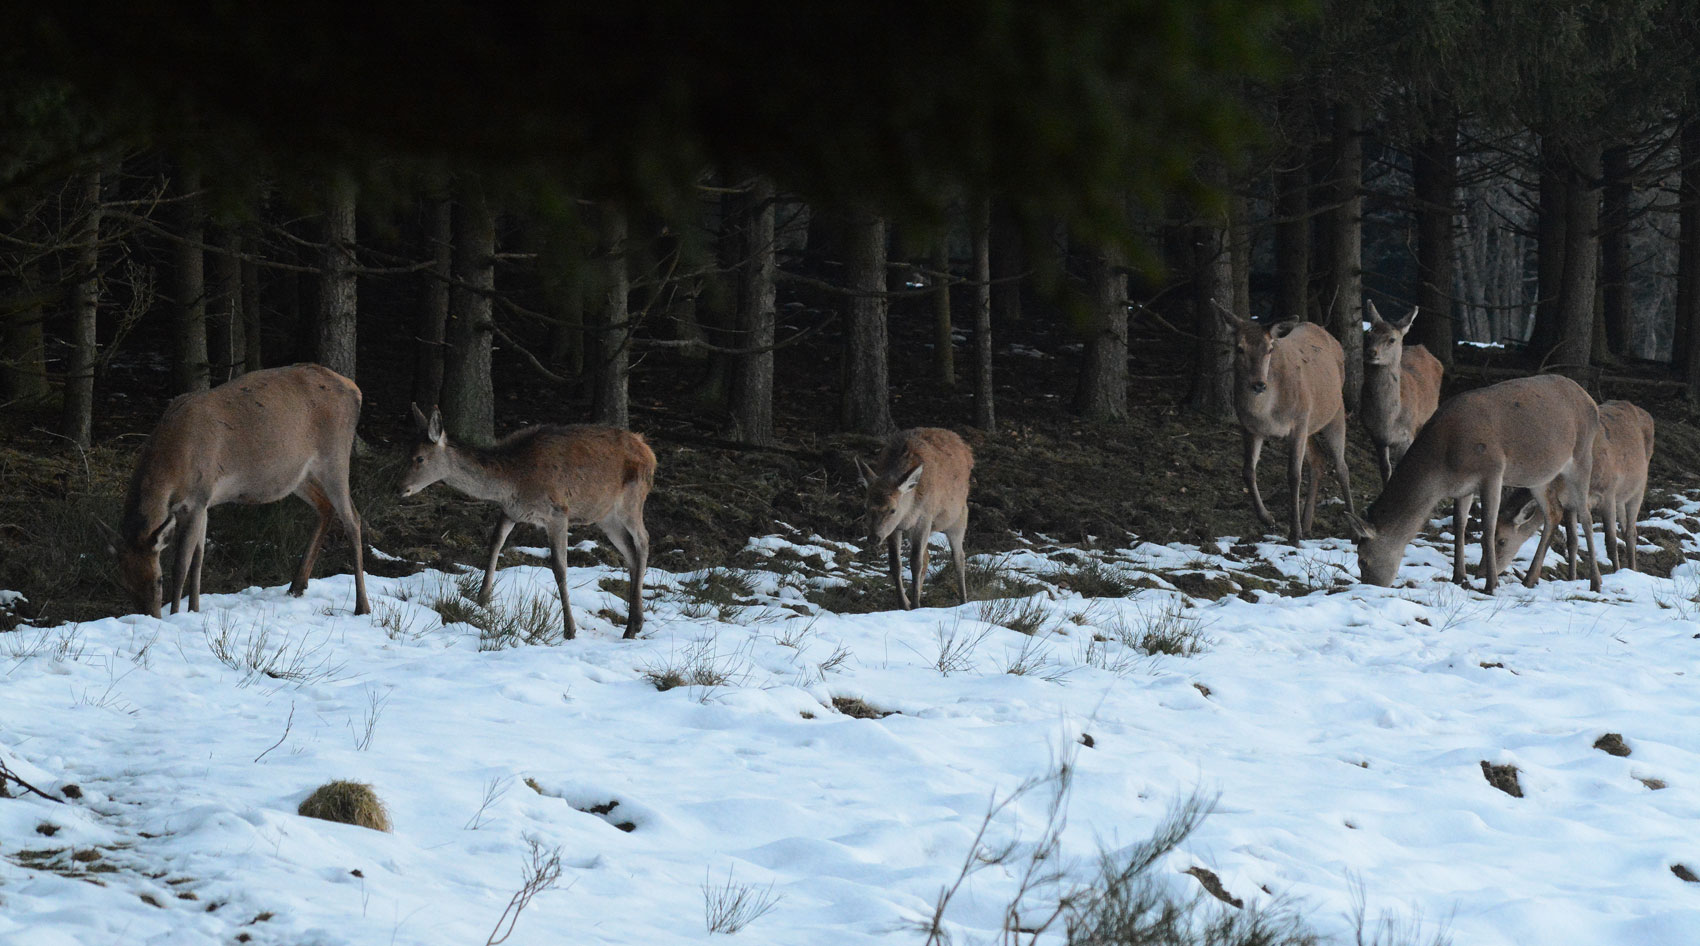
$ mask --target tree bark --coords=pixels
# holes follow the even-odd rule
[[[932,260],[936,283],[932,297],[934,321],[934,340],[933,363],[935,383],[946,392],[955,388],[956,380],[951,303],[949,235],[946,231],[934,248]]]
[[[227,381],[241,373],[245,354],[244,331],[241,310],[241,241],[239,233],[231,227],[216,227],[212,239],[212,245],[219,249],[207,258],[208,282],[208,341],[210,382],[216,385]]]
[[[1632,292],[1630,281],[1629,221],[1632,186],[1629,181],[1630,157],[1627,147],[1619,146],[1605,151],[1600,233],[1603,310],[1602,314],[1605,350],[1615,357],[1629,354],[1632,342]]]
[[[1127,412],[1127,362],[1128,358],[1127,275],[1124,255],[1119,247],[1106,247],[1093,258],[1089,280],[1092,294],[1090,316],[1074,405],[1076,413],[1089,420],[1102,422],[1125,419]]]
[[[1452,302],[1456,251],[1454,231],[1457,182],[1456,117],[1446,120],[1435,135],[1418,143],[1413,151],[1413,186],[1415,202],[1418,286],[1417,301],[1421,314],[1413,329],[1413,341],[1422,344],[1448,369],[1452,367],[1455,341],[1455,327]]]
[[[882,437],[894,431],[889,405],[886,261],[887,221],[871,212],[854,211],[846,233],[847,254],[846,275],[849,289],[846,369],[841,408],[842,425],[850,431]]]
[[[1556,142],[1549,136],[1543,136],[1541,143],[1537,235],[1537,294],[1534,325],[1531,331],[1530,346],[1536,356],[1544,361],[1559,343],[1562,336],[1559,311],[1565,269],[1567,188],[1566,163]]]
[[[773,395],[776,304],[775,188],[770,180],[756,176],[744,198],[745,206],[742,214],[744,257],[740,270],[737,319],[739,348],[745,351],[735,358],[731,387],[731,438],[738,442],[767,446],[774,441]]]
[[[991,251],[993,225],[989,200],[981,200],[976,205],[971,217],[973,233],[974,393],[975,426],[988,433],[995,432],[996,426],[993,381],[993,353],[991,332],[993,305]]]
[[[178,394],[208,390],[210,381],[203,251],[205,228],[200,192],[201,180],[199,172],[180,168],[176,185],[179,242],[174,245],[175,352],[173,379]]]
[[[412,402],[425,410],[441,402],[445,370],[445,347],[451,295],[450,286],[454,270],[454,248],[453,199],[445,192],[428,197],[424,210],[424,229],[431,251],[432,265],[423,275],[423,295],[417,325]]]
[[[1233,337],[1216,309],[1230,297],[1234,279],[1226,226],[1226,220],[1208,223],[1188,228],[1191,252],[1193,330],[1196,336],[1193,381],[1187,404],[1190,409],[1223,419],[1233,419]]]
[[[1006,326],[1020,322],[1022,317],[1021,276],[1025,264],[1021,230],[1006,206],[999,205],[992,209],[989,238],[990,268],[991,279],[997,280],[991,284],[993,315],[998,324]]]
[[[1274,232],[1276,279],[1275,320],[1310,318],[1308,292],[1311,275],[1311,150],[1294,144],[1286,149],[1274,174]],[[1282,124],[1310,126],[1303,109],[1289,99],[1282,104]]]
[[[46,373],[44,323],[44,288],[38,264],[32,261],[23,264],[18,297],[10,312],[4,313],[4,330],[0,345],[0,401],[32,401],[44,398],[48,392]]]
[[[76,276],[71,288],[71,326],[60,432],[80,449],[91,447],[94,376],[97,354],[97,319],[99,295],[99,243],[102,213],[100,169],[93,169],[81,175],[75,183],[83,212],[74,235],[72,257],[68,267]]]
[[[451,267],[454,284],[450,289],[441,406],[445,429],[451,437],[483,445],[494,441],[494,397],[491,359],[493,340],[493,294],[495,283],[495,215],[483,191],[475,184],[464,188],[454,206],[452,220],[454,233]]]
[[[1591,363],[1595,322],[1596,285],[1598,272],[1598,250],[1597,236],[1600,208],[1600,195],[1595,185],[1600,175],[1600,149],[1592,144],[1575,148],[1573,160],[1565,176],[1564,198],[1565,216],[1564,266],[1558,312],[1561,337],[1552,361],[1558,364],[1584,367]]]
[[[243,337],[244,350],[243,369],[245,373],[261,370],[263,366],[263,347],[260,278],[260,270],[255,262],[243,260],[240,265],[241,299],[241,311],[244,324]]]
[[[1332,159],[1333,196],[1336,207],[1329,215],[1329,271],[1332,283],[1328,294],[1329,314],[1327,327],[1340,343],[1345,353],[1345,376],[1344,399],[1348,411],[1356,411],[1361,392],[1363,375],[1362,352],[1362,134],[1360,109],[1354,105],[1342,103],[1335,106],[1333,118]]]
[[[596,423],[622,428],[629,427],[629,393],[628,386],[630,335],[628,296],[630,288],[626,250],[628,235],[628,223],[625,208],[609,201],[600,207],[602,279],[603,297],[598,308],[597,362],[592,402],[592,415]]]
[[[1678,273],[1676,292],[1676,311],[1673,329],[1672,362],[1680,376],[1688,382],[1691,401],[1700,402],[1700,319],[1700,116],[1686,116],[1680,140],[1679,219]]]
[[[1250,201],[1245,195],[1235,193],[1229,197],[1229,227],[1227,235],[1230,251],[1232,309],[1238,317],[1248,320],[1252,319],[1252,307],[1250,279],[1253,236]]]
[[[356,192],[352,181],[339,174],[332,178],[326,188],[317,326],[318,343],[316,357],[319,363],[352,380],[356,377],[357,283],[354,267]]]

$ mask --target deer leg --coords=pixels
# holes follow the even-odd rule
[[[642,533],[641,540],[637,533],[626,528],[619,519],[615,517],[598,524],[626,562],[628,573],[628,617],[623,639],[632,639],[642,630],[642,581],[647,559],[647,533]]]
[[[205,512],[203,508],[198,514],[194,510],[187,513],[187,522],[180,522],[172,549],[173,557],[171,576],[171,596],[170,613],[175,614],[179,612],[185,587],[192,565],[192,560],[198,546],[196,538],[196,521],[204,522]]]
[[[1565,510],[1563,519],[1565,528],[1566,540],[1567,572],[1567,580],[1575,580],[1577,575],[1576,566],[1577,544],[1577,518],[1574,510]]]
[[[198,515],[193,517],[193,529],[191,539],[194,545],[194,550],[189,569],[189,602],[188,611],[199,612],[201,608],[200,598],[202,569],[206,544],[207,515],[204,510]]]
[[[288,590],[289,595],[298,597],[304,594],[321,544],[328,529],[332,513],[330,500],[318,483],[312,480],[306,480],[295,494],[311,505],[319,517],[295,576]]]
[[[965,575],[965,565],[964,542],[967,520],[966,511],[950,529],[945,532],[950,544],[952,560],[956,572],[962,604],[966,604],[968,600]]]
[[[1263,437],[1244,429],[1243,434],[1244,457],[1243,476],[1245,485],[1251,497],[1254,514],[1261,525],[1267,528],[1273,528],[1276,522],[1263,503],[1257,484],[1256,471],[1263,444]]]
[[[1638,518],[1643,497],[1643,493],[1635,493],[1625,503],[1624,522],[1626,553],[1630,571],[1638,571]]]
[[[900,533],[894,531],[886,540],[889,570],[898,594],[901,608],[905,610],[910,609],[910,604],[906,593],[902,571],[901,538]]]
[[[1614,572],[1622,570],[1622,558],[1618,545],[1619,521],[1619,504],[1614,501],[1608,500],[1602,504],[1602,514],[1607,557],[1609,563]]]
[[[1305,456],[1309,452],[1308,439],[1301,433],[1296,433],[1290,440],[1289,475],[1289,490],[1291,501],[1291,509],[1289,523],[1289,542],[1297,546],[1303,537],[1303,523],[1307,519],[1300,501]]]
[[[1302,531],[1307,534],[1312,531],[1316,506],[1319,492],[1320,478],[1326,459],[1313,439],[1307,439],[1305,447],[1310,474],[1305,504],[1305,511],[1302,523]]]
[[[1341,489],[1350,514],[1356,516],[1355,507],[1350,484],[1350,474],[1346,459],[1347,425],[1344,410],[1322,430],[1324,440],[1328,447],[1328,453],[1334,466],[1335,475]],[[1320,475],[1320,468],[1314,473]]]
[[[1392,456],[1392,447],[1388,444],[1383,444],[1376,449],[1376,456],[1381,483],[1384,488],[1390,478],[1394,463]]]
[[[347,485],[347,475],[344,469],[340,481],[332,480],[327,488],[321,487],[351,547],[353,557],[356,591],[355,616],[371,613],[367,594],[363,563],[364,544],[363,523],[355,507]],[[302,581],[305,588],[305,576]]]
[[[911,568],[913,579],[914,605],[917,609],[922,606],[923,592],[929,555],[929,543],[932,532],[931,522],[929,521],[918,526],[916,530],[910,533],[911,555]]]
[[[550,550],[550,566],[556,580],[563,614],[563,633],[565,639],[570,640],[576,638],[576,623],[571,612],[568,587],[567,557],[569,526],[567,516],[563,514],[552,519],[545,527]]]
[[[1465,538],[1474,500],[1473,493],[1455,498],[1454,515],[1454,559],[1453,582],[1466,587],[1469,585],[1465,560]]]
[[[1498,473],[1489,476],[1482,495],[1483,506],[1481,516],[1482,531],[1481,540],[1482,551],[1481,570],[1485,577],[1485,592],[1490,595],[1495,594],[1498,574],[1497,551],[1492,535],[1493,524],[1497,523],[1502,496],[1502,478]]]
[[[1586,550],[1590,581],[1590,590],[1597,593],[1602,590],[1602,579],[1598,564],[1598,552],[1588,500],[1589,479],[1591,475],[1591,470],[1584,470],[1568,484],[1571,497],[1571,506],[1584,532],[1587,546]]]
[[[504,512],[499,513],[498,521],[492,531],[489,541],[486,567],[476,600],[479,605],[487,607],[493,593],[496,572],[501,552],[517,522]]]

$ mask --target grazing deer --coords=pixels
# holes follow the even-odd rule
[[[1313,523],[1323,457],[1311,438],[1319,434],[1325,443],[1349,511],[1355,514],[1345,456],[1346,414],[1343,401],[1344,353],[1338,342],[1322,328],[1312,323],[1285,321],[1266,328],[1219,308],[1220,317],[1236,333],[1235,376],[1235,411],[1244,434],[1244,478],[1257,519],[1272,529],[1276,522],[1263,504],[1255,473],[1265,439],[1286,438],[1291,449],[1289,472],[1292,507],[1288,539],[1296,545]],[[1301,485],[1307,454],[1314,465],[1307,501],[1300,507]]]
[[[1654,421],[1646,411],[1627,401],[1609,401],[1598,406],[1602,431],[1595,441],[1589,493],[1590,507],[1601,510],[1608,558],[1614,570],[1622,568],[1625,560],[1618,550],[1619,527],[1621,522],[1627,553],[1628,569],[1637,570],[1638,518],[1645,492],[1654,440]],[[1508,568],[1515,553],[1540,525],[1541,508],[1530,490],[1520,488],[1511,491],[1501,508],[1495,530],[1496,557],[1502,570]],[[1545,511],[1554,517],[1562,510],[1566,511],[1567,553],[1570,580],[1576,579],[1577,548],[1574,515],[1565,507],[1553,484],[1548,484]],[[1545,561],[1531,562],[1530,573],[1538,575]]]
[[[252,372],[210,390],[178,397],[168,407],[144,447],[129,486],[119,530],[108,529],[118,561],[120,580],[140,610],[159,618],[162,606],[161,555],[173,542],[170,612],[177,613],[187,579],[190,611],[200,611],[200,590],[209,508],[224,503],[264,504],[294,494],[313,506],[320,517],[288,593],[303,595],[323,538],[334,514],[353,548],[357,614],[370,613],[364,580],[362,527],[349,490],[349,462],[362,396],[354,382],[318,364],[298,365]]]
[[[1404,346],[1403,341],[1418,313],[1415,307],[1402,319],[1383,321],[1373,302],[1368,302],[1367,311],[1371,324],[1364,346],[1365,371],[1359,412],[1376,452],[1381,481],[1384,486],[1416,435],[1438,406],[1443,369],[1441,362],[1422,345]]]
[[[650,543],[643,521],[643,505],[653,485],[656,458],[642,436],[618,428],[588,425],[539,425],[519,430],[486,449],[454,444],[445,436],[440,411],[435,409],[428,420],[415,404],[412,409],[418,436],[400,486],[402,497],[414,495],[439,480],[463,494],[496,504],[502,512],[491,536],[487,565],[477,600],[481,606],[489,603],[500,553],[515,524],[522,522],[542,527],[546,533],[563,613],[564,636],[571,640],[577,634],[569,602],[566,559],[569,521],[595,522],[626,561],[629,573],[629,612],[624,638],[634,638],[643,628],[642,589]]]
[[[1585,501],[1593,465],[1594,443],[1600,427],[1597,405],[1576,382],[1555,374],[1510,380],[1458,395],[1442,406],[1425,426],[1367,514],[1367,521],[1352,517],[1364,582],[1388,586],[1396,574],[1404,552],[1438,502],[1451,496],[1457,502],[1454,523],[1454,581],[1467,585],[1464,555],[1465,533],[1474,497],[1483,497],[1483,523],[1497,522],[1504,487],[1531,487],[1546,522],[1547,485],[1556,482],[1560,501],[1581,512],[1587,528],[1590,562],[1594,555],[1593,536]],[[1496,543],[1484,540],[1481,568],[1487,593],[1494,593],[1498,571]],[[1544,530],[1536,561],[1541,560],[1554,535],[1550,527]],[[1601,587],[1597,562],[1593,562],[1591,585],[1596,592]]]
[[[967,499],[974,458],[968,445],[955,433],[941,428],[915,428],[894,434],[871,466],[857,457],[855,461],[861,482],[866,488],[866,525],[871,543],[887,546],[890,572],[904,610],[921,604],[928,558],[928,541],[935,532],[944,532],[948,537],[962,601],[967,602],[963,541],[968,519]],[[905,593],[901,564],[901,535],[907,535],[910,544],[914,594],[913,604]]]

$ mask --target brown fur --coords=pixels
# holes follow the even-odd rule
[[[871,466],[856,458],[857,470],[866,489],[866,527],[872,544],[886,544],[890,571],[903,609],[917,608],[921,604],[928,557],[928,541],[934,532],[944,532],[949,540],[962,600],[967,601],[963,539],[968,519],[967,501],[974,460],[971,449],[956,433],[940,428],[915,428],[894,434]],[[901,566],[901,536],[909,538],[914,592],[913,604],[905,592]]]
[[[357,615],[370,612],[364,582],[361,526],[348,486],[349,459],[362,398],[355,383],[318,364],[300,364],[250,373],[205,392],[181,396],[169,405],[142,451],[128,491],[116,544],[121,580],[142,610],[159,617],[162,603],[160,553],[173,544],[171,613],[177,612],[187,579],[190,611],[200,610],[200,577],[205,545],[207,508],[228,502],[262,505],[294,494],[314,507],[320,518],[289,592],[303,594],[320,544],[333,516],[338,519],[354,549]]]
[[[657,459],[641,435],[610,427],[587,425],[543,425],[517,431],[486,450],[452,444],[442,431],[440,414],[436,410],[428,421],[415,405],[413,409],[419,435],[401,486],[403,496],[410,496],[439,480],[471,497],[495,503],[502,511],[491,537],[487,565],[478,598],[480,605],[489,603],[500,553],[513,527],[520,521],[542,527],[547,535],[562,606],[564,633],[569,640],[577,635],[569,603],[566,566],[568,530],[571,521],[596,523],[627,562],[630,584],[626,638],[635,637],[643,627],[642,588],[650,541],[643,520],[643,507],[653,483]]]
[[[1365,370],[1359,414],[1374,446],[1383,486],[1422,427],[1437,409],[1444,369],[1440,361],[1422,345],[1404,346],[1403,341],[1418,313],[1414,307],[1402,320],[1384,321],[1371,301],[1366,310],[1372,324],[1364,345]]]
[[[1590,507],[1602,513],[1608,559],[1615,570],[1624,566],[1618,547],[1621,522],[1629,570],[1638,569],[1638,516],[1645,493],[1654,440],[1654,421],[1646,411],[1627,401],[1610,401],[1598,406],[1602,430],[1595,442],[1589,494]],[[1541,525],[1539,504],[1528,489],[1512,489],[1501,509],[1495,531],[1497,557],[1502,570],[1509,567],[1512,556]],[[1569,578],[1576,579],[1577,546],[1575,532],[1566,516]],[[1555,484],[1548,484],[1546,514],[1556,517],[1565,508]],[[1530,567],[1538,572],[1545,562],[1534,562]]]
[[[1544,505],[1547,485],[1557,480],[1566,503],[1583,508],[1592,468],[1594,444],[1600,428],[1597,406],[1578,384],[1557,374],[1511,380],[1458,395],[1442,405],[1416,439],[1364,521],[1354,518],[1363,581],[1387,586],[1396,575],[1404,550],[1440,499],[1456,499],[1454,581],[1467,584],[1463,542],[1471,507],[1477,495],[1483,497],[1483,522],[1497,522],[1504,487],[1532,487]],[[1494,592],[1498,573],[1496,549],[1491,541],[1483,544],[1482,571],[1487,593]],[[1539,558],[1554,537],[1550,528],[1544,531]],[[1598,591],[1600,580],[1596,563],[1592,573],[1592,587]],[[1590,559],[1595,550],[1589,525]],[[1533,571],[1525,583],[1532,585],[1538,573]]]
[[[1322,457],[1311,438],[1320,434],[1350,512],[1355,513],[1345,456],[1346,414],[1343,401],[1344,353],[1338,342],[1318,325],[1301,322],[1283,322],[1267,328],[1220,310],[1221,316],[1235,332],[1235,410],[1244,435],[1243,477],[1258,521],[1269,528],[1276,524],[1262,501],[1256,478],[1256,469],[1265,439],[1285,439],[1290,447],[1289,482],[1292,505],[1287,536],[1294,543],[1299,542],[1314,520]],[[1307,500],[1301,507],[1300,494],[1307,455],[1318,467],[1313,473]]]

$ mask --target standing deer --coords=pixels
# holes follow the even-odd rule
[[[486,450],[452,443],[445,434],[439,409],[427,419],[415,404],[412,409],[418,437],[401,484],[401,496],[411,496],[440,480],[465,495],[497,504],[501,513],[491,537],[487,565],[477,599],[481,606],[489,603],[500,553],[515,524],[525,522],[545,529],[563,612],[564,637],[575,638],[576,626],[569,603],[566,559],[569,521],[595,522],[626,561],[629,573],[629,613],[623,638],[632,639],[643,629],[642,588],[649,550],[649,537],[643,522],[643,505],[653,485],[656,458],[642,436],[618,428],[588,425],[543,425],[517,430]]]
[[[1598,406],[1602,431],[1595,441],[1589,493],[1589,506],[1602,512],[1608,559],[1614,570],[1624,567],[1618,548],[1620,522],[1625,541],[1629,569],[1637,570],[1638,518],[1645,492],[1654,440],[1654,421],[1646,411],[1627,401],[1609,401]],[[1501,508],[1495,530],[1496,556],[1502,570],[1510,567],[1512,557],[1540,525],[1540,505],[1528,489],[1513,489]],[[1567,556],[1570,580],[1576,579],[1577,546],[1574,515],[1564,505],[1554,486],[1548,484],[1546,513],[1553,516],[1564,509],[1567,534]],[[1531,562],[1530,573],[1538,575],[1545,561]]]
[[[967,497],[974,458],[968,445],[955,433],[941,428],[915,428],[894,434],[870,467],[859,457],[855,460],[861,482],[866,488],[866,525],[871,543],[887,547],[890,572],[904,610],[921,605],[928,558],[928,543],[933,533],[942,531],[948,537],[962,601],[967,602],[963,541],[968,519]],[[914,594],[913,604],[905,593],[901,564],[901,535],[906,535],[910,543]]]
[[[1404,346],[1403,341],[1418,313],[1415,307],[1402,319],[1383,321],[1373,302],[1368,302],[1367,311],[1371,324],[1364,346],[1365,371],[1359,412],[1376,452],[1383,487],[1417,434],[1438,406],[1443,369],[1441,362],[1422,345]]]
[[[1217,311],[1236,335],[1235,373],[1235,410],[1244,435],[1244,482],[1250,494],[1255,515],[1264,526],[1274,527],[1275,521],[1262,502],[1255,473],[1265,439],[1284,438],[1290,446],[1289,481],[1292,504],[1288,537],[1296,545],[1313,523],[1323,457],[1311,438],[1320,434],[1330,456],[1349,511],[1355,513],[1345,456],[1346,414],[1343,401],[1344,353],[1339,343],[1326,331],[1313,323],[1285,321],[1267,328],[1240,318],[1224,309]],[[1301,508],[1300,493],[1307,454],[1314,467],[1306,503]]]
[[[303,595],[323,538],[334,514],[353,548],[356,592],[355,614],[370,613],[364,580],[362,527],[349,490],[349,462],[362,396],[354,382],[318,364],[299,365],[251,372],[208,391],[179,396],[167,408],[142,451],[129,486],[119,530],[112,533],[121,581],[139,609],[159,618],[162,606],[161,555],[173,542],[170,612],[177,613],[187,579],[190,611],[200,611],[200,590],[209,508],[223,503],[264,504],[294,494],[313,506],[320,517],[288,593]]]
[[[1484,524],[1498,521],[1503,487],[1531,487],[1547,522],[1547,485],[1556,482],[1560,501],[1580,512],[1587,525],[1592,589],[1599,590],[1601,583],[1586,502],[1600,420],[1594,402],[1576,382],[1556,374],[1510,380],[1458,395],[1442,406],[1424,427],[1363,521],[1352,516],[1363,581],[1388,586],[1396,574],[1404,552],[1438,502],[1451,496],[1456,502],[1454,521],[1454,581],[1467,585],[1464,551],[1466,529],[1475,496],[1482,496]],[[1496,543],[1484,540],[1481,567],[1487,593],[1494,593],[1498,571]],[[1545,528],[1536,560],[1541,560],[1553,538],[1553,528]]]

